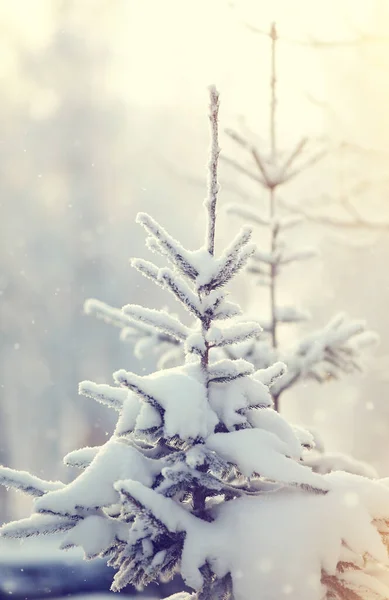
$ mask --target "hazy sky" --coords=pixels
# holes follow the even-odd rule
[[[380,23],[385,26],[385,10],[382,0],[230,0],[118,0],[111,2],[96,0],[84,0],[70,16],[71,27],[86,27],[88,40],[99,39],[106,40],[115,57],[110,69],[108,85],[130,101],[152,106],[173,105],[197,108],[203,105],[205,87],[211,83],[218,85],[224,94],[223,110],[255,115],[263,102],[264,90],[263,79],[268,76],[268,48],[265,38],[249,33],[245,23],[267,30],[272,20],[276,19],[281,37],[305,40],[310,36],[322,39],[350,39],[359,31],[379,31]],[[54,15],[59,6],[69,4],[69,0],[12,0],[0,0],[0,12],[2,35],[0,45],[1,55],[0,76],[15,69],[17,59],[9,42],[14,40],[32,50],[47,45],[52,31]],[[282,84],[289,87],[289,110],[299,107],[301,113],[301,93],[307,90],[323,96],[331,82],[321,68],[333,51],[313,51],[309,48],[283,42],[279,46],[279,67]],[[304,105],[306,127],[313,128],[318,118],[317,109],[308,110]],[[349,60],[349,52],[344,49],[334,52],[337,63]]]

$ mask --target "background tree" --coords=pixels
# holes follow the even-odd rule
[[[240,205],[230,205],[229,211],[256,225],[268,230],[269,248],[255,252],[249,271],[260,278],[258,282],[269,289],[269,314],[266,322],[262,320],[261,324],[269,333],[270,349],[261,348],[258,352],[261,362],[266,355],[271,362],[278,354],[288,366],[288,374],[273,389],[273,396],[276,410],[279,409],[280,396],[287,389],[302,378],[313,378],[321,382],[338,377],[342,371],[347,373],[359,368],[359,335],[365,332],[364,324],[360,322],[350,322],[343,316],[337,317],[321,330],[313,332],[298,342],[292,350],[283,351],[280,347],[281,329],[284,323],[293,324],[306,320],[307,314],[293,306],[281,306],[279,298],[279,277],[287,266],[312,258],[316,252],[309,248],[299,247],[295,248],[286,241],[285,232],[299,224],[299,219],[285,217],[280,210],[278,199],[285,185],[321,159],[326,151],[321,151],[307,158],[303,155],[308,142],[306,138],[301,139],[291,151],[282,152],[277,149],[277,128],[276,109],[277,105],[276,86],[277,81],[276,58],[277,30],[273,22],[270,33],[271,46],[270,59],[270,101],[269,124],[270,150],[267,152],[254,146],[240,134],[227,129],[230,138],[250,154],[257,172],[248,169],[226,156],[226,163],[251,178],[268,192],[268,215],[263,215],[262,211]],[[248,351],[255,364],[256,360],[255,344]],[[363,336],[364,343],[367,336]]]

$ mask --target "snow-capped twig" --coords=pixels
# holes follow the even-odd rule
[[[27,472],[19,471],[2,466],[0,466],[0,484],[4,485],[5,487],[14,489],[35,497],[39,497],[50,491],[60,489],[64,487],[64,483],[57,481],[46,481]]]
[[[198,300],[195,294],[183,280],[175,276],[175,275],[169,268],[165,268],[159,270],[159,279],[174,295],[191,313],[198,318],[200,318],[201,314]]]
[[[195,279],[198,275],[197,271],[185,255],[185,252],[181,245],[173,238],[151,217],[145,213],[138,213],[137,218],[137,222],[139,223],[153,236],[156,243],[160,248],[162,253],[166,255],[171,263],[182,273],[188,275],[191,279]]]
[[[211,139],[210,154],[208,166],[208,194],[204,204],[207,211],[207,246],[208,252],[212,255],[214,254],[215,244],[216,205],[219,188],[218,177],[217,179],[218,162],[220,151],[218,140],[218,122],[219,100],[219,94],[215,87],[211,85],[210,90],[209,122],[210,120]]]
[[[129,304],[122,309],[126,316],[138,322],[144,323],[180,341],[184,341],[188,335],[190,330],[186,327],[176,318],[165,311],[158,311],[141,306]]]
[[[79,394],[90,397],[100,403],[117,411],[121,411],[128,394],[125,390],[105,384],[99,384],[89,381],[84,381],[79,384]]]

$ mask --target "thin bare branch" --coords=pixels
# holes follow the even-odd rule
[[[341,201],[342,206],[343,206],[346,211],[347,212],[359,222],[361,220],[361,216],[357,210],[354,206],[348,199],[349,198],[342,198]]]
[[[346,229],[356,229],[378,231],[389,231],[389,222],[374,222],[368,221],[362,218],[354,219],[353,221],[329,217],[325,215],[316,215],[306,211],[297,206],[291,205],[280,199],[279,202],[282,207],[289,212],[303,216],[308,220],[323,225]]]
[[[225,133],[234,141],[242,147],[246,149],[251,149],[251,147],[250,143],[239,134],[233,130],[229,129],[225,129]]]
[[[290,172],[283,178],[283,182],[289,181],[298,175],[303,171],[312,166],[316,164],[326,156],[327,156],[329,151],[327,149],[319,152],[308,159],[304,162],[296,169]]]
[[[277,81],[276,76],[276,45],[278,37],[277,32],[276,25],[273,21],[271,25],[270,35],[271,43],[271,71],[270,84],[271,92],[270,115],[270,144],[272,161],[275,163],[276,157],[276,109],[277,105],[276,88]]]
[[[245,175],[254,181],[261,184],[265,187],[267,187],[266,181],[257,175],[241,165],[236,161],[226,156],[222,155],[220,158],[221,160],[241,173]]]
[[[389,42],[389,36],[375,36],[367,34],[361,34],[361,35],[352,39],[334,40],[321,40],[310,37],[304,40],[287,36],[278,36],[277,38],[279,42],[319,49],[325,49],[351,47],[359,46],[361,45],[375,43]],[[244,24],[247,29],[256,34],[266,37],[270,37],[269,32],[265,30],[256,27],[246,22]]]
[[[288,38],[283,38],[284,41],[298,45],[321,49],[325,49],[351,47],[374,43],[389,42],[389,36],[375,36],[364,34],[353,39],[345,40],[319,40],[314,38],[310,38],[306,40],[300,40]]]
[[[292,152],[289,157],[285,162],[282,169],[283,173],[286,173],[287,171],[292,165],[297,158],[301,153],[309,140],[306,137],[301,139],[301,141],[297,144],[295,148]]]
[[[269,178],[267,173],[266,168],[259,153],[256,148],[252,147],[251,149],[251,153],[254,159],[256,164],[262,175],[264,180],[264,185],[270,189],[274,187],[274,186]]]

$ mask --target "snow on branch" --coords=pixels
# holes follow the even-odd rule
[[[215,325],[212,325],[207,334],[206,339],[213,347],[220,347],[240,343],[250,339],[256,338],[261,334],[262,330],[261,326],[257,323],[253,322],[244,322],[240,323],[237,323],[228,327],[221,328]]]
[[[210,365],[208,372],[209,372],[209,382],[216,383],[224,383],[232,381],[236,379],[250,375],[254,372],[254,368],[252,364],[242,359],[231,360],[229,359],[223,359]]]
[[[97,455],[101,448],[99,445],[95,447],[87,447],[72,451],[64,456],[63,461],[65,465],[71,467],[75,467],[83,469],[87,468],[92,462]]]
[[[257,380],[262,382],[266,386],[270,388],[275,382],[287,372],[287,366],[282,362],[276,362],[268,367],[264,369],[260,369],[256,371],[254,376]]]
[[[133,478],[147,485],[152,485],[155,472],[155,464],[134,446],[125,443],[113,436],[99,451],[89,467],[81,472],[74,480],[62,489],[53,491],[42,496],[35,501],[36,511],[43,514],[55,514],[61,516],[67,516],[83,518],[92,510],[112,506],[118,502],[118,496],[113,487],[115,482],[119,479],[129,479]]]
[[[185,351],[188,355],[190,353],[203,357],[207,351],[206,342],[203,335],[197,331],[190,334],[186,340],[185,347]]]
[[[249,243],[252,234],[252,230],[246,226],[239,233],[229,246],[225,249],[219,259],[219,264],[217,272],[209,282],[202,285],[201,289],[206,289],[213,290],[225,285],[244,267],[248,260],[255,250],[255,246]]]
[[[120,338],[121,340],[126,342],[128,341],[134,344],[134,354],[137,358],[142,359],[150,352],[157,353],[163,352],[166,346],[168,348],[164,354],[164,355],[171,350],[175,351],[180,342],[177,338],[155,330],[155,328],[145,323],[133,321],[133,328],[126,328],[121,331]]]
[[[113,307],[101,301],[94,299],[88,299],[84,304],[84,311],[86,314],[94,316],[104,321],[109,324],[113,325],[117,327],[124,328],[131,326],[131,321],[123,314],[121,310]]]
[[[225,300],[223,299],[221,303],[215,307],[213,312],[214,320],[226,320],[233,317],[242,315],[242,311],[239,305],[231,301]]]
[[[323,452],[313,451],[307,453],[304,457],[304,463],[311,468],[315,473],[325,474],[337,471],[342,471],[374,479],[378,478],[378,474],[372,466],[362,461],[356,460],[356,459],[344,454],[335,452]]]
[[[66,533],[61,544],[60,548],[66,550],[76,547],[82,547],[84,551],[84,556],[87,561],[98,557],[106,553],[111,554],[119,539],[125,535],[125,525],[117,521],[110,520],[101,515],[90,515],[79,521],[71,530]]]
[[[92,398],[98,402],[117,411],[121,410],[128,395],[127,391],[121,388],[115,387],[105,384],[99,384],[89,381],[84,381],[79,384],[79,394]]]
[[[152,262],[142,259],[137,258],[132,258],[130,261],[131,266],[137,270],[144,276],[153,281],[159,285],[163,287],[163,282],[159,278],[159,268],[155,266]]]
[[[63,488],[65,484],[58,481],[47,481],[23,471],[17,471],[0,465],[0,484],[6,486],[4,487],[14,489],[35,497],[39,497],[50,491]]]
[[[163,416],[164,411],[162,407],[155,397],[148,392],[147,390],[143,389],[144,378],[133,373],[120,369],[113,374],[114,379],[119,385],[124,386],[132,391],[144,401],[148,403],[155,409]]]
[[[197,277],[198,273],[195,267],[190,262],[188,258],[188,254],[180,244],[173,238],[151,217],[145,213],[138,213],[136,221],[141,224],[149,233],[153,235],[156,242],[160,246],[162,254],[165,254],[171,263],[184,275],[193,280]]]
[[[255,473],[268,478],[292,484],[307,485],[319,490],[328,491],[328,486],[320,475],[315,474],[309,469],[288,457],[289,447],[274,434],[263,429],[244,429],[227,433],[217,433],[209,437],[206,444],[208,448],[214,451],[227,460],[237,465],[243,475],[250,476]]]
[[[98,318],[103,320],[107,323],[115,326],[121,328],[120,339],[125,342],[130,341],[134,346],[134,355],[140,358],[149,351],[155,352],[156,350],[160,353],[167,346],[173,346],[173,355],[177,355],[175,347],[178,343],[177,336],[172,336],[164,332],[159,334],[153,325],[145,320],[131,318],[120,309],[114,308],[98,300],[91,299],[85,302],[85,312]],[[159,283],[157,276],[159,271],[155,266],[156,271],[155,276],[150,278]],[[160,359],[161,363],[167,356],[168,350],[162,354]],[[147,263],[147,273],[151,272],[150,267],[151,263]]]
[[[236,262],[238,254],[245,248],[250,241],[252,236],[252,229],[246,226],[241,229],[237,235],[232,241],[225,249],[220,257],[220,266],[219,268],[221,272],[232,263]]]
[[[359,354],[359,339],[363,348],[367,342],[373,343],[377,341],[377,336],[371,332],[366,331],[366,324],[362,321],[352,320],[348,320],[345,314],[340,314],[332,320],[323,330],[313,333],[305,338],[299,345],[297,354],[304,357],[304,368],[310,369],[320,362],[322,362],[339,370],[346,372],[351,372],[356,369],[360,370],[360,365],[358,360]]]
[[[118,481],[115,485],[116,490],[127,495],[133,502],[138,504],[139,507],[150,511],[154,517],[158,521],[171,532],[185,531],[188,524],[196,522],[194,517],[187,511],[172,500],[161,495],[143,485],[137,481],[123,480],[125,481]]]
[[[226,261],[225,267],[221,273],[219,278],[215,281],[214,288],[226,285],[247,263],[249,258],[250,258],[255,250],[255,245],[247,245],[241,252],[236,255],[236,260],[230,262]]]
[[[35,536],[53,534],[66,531],[74,527],[76,520],[69,518],[61,518],[57,516],[36,514],[34,514],[28,518],[15,521],[3,525],[0,529],[0,533],[2,537],[9,538],[23,539]]]
[[[216,206],[219,189],[218,176],[217,178],[218,162],[220,151],[218,140],[218,122],[219,100],[219,94],[215,87],[211,86],[209,89],[210,95],[209,116],[211,135],[211,141],[210,154],[208,166],[208,192],[207,197],[203,203],[207,211],[207,221],[206,246],[209,254],[214,255],[215,239],[216,213]]]
[[[122,310],[129,319],[146,324],[180,341],[184,341],[189,334],[190,330],[177,319],[165,311],[149,309],[138,305],[128,304]]]
[[[206,389],[201,379],[198,365],[187,366],[168,369],[162,372],[157,372],[147,376],[141,376],[122,370],[115,373],[114,377],[117,382],[129,388],[161,415],[165,435],[169,438],[180,436],[182,440],[201,438],[206,437],[213,429],[217,422],[217,417],[208,405]],[[246,363],[251,368],[252,364]]]
[[[320,330],[311,333],[298,343],[296,347],[284,353],[282,358],[288,366],[288,373],[275,385],[274,389],[278,393],[288,388],[302,377],[311,378],[321,383],[333,379],[337,379],[341,373],[349,373],[362,370],[361,351],[365,346],[375,344],[378,338],[374,333],[367,330],[364,321],[350,320],[344,314],[340,314],[330,321],[327,326]]]
[[[164,286],[172,292],[179,301],[183,304],[186,309],[199,319],[202,318],[201,308],[198,299],[194,293],[183,280],[178,278],[169,268],[159,269],[159,280],[163,282]]]

